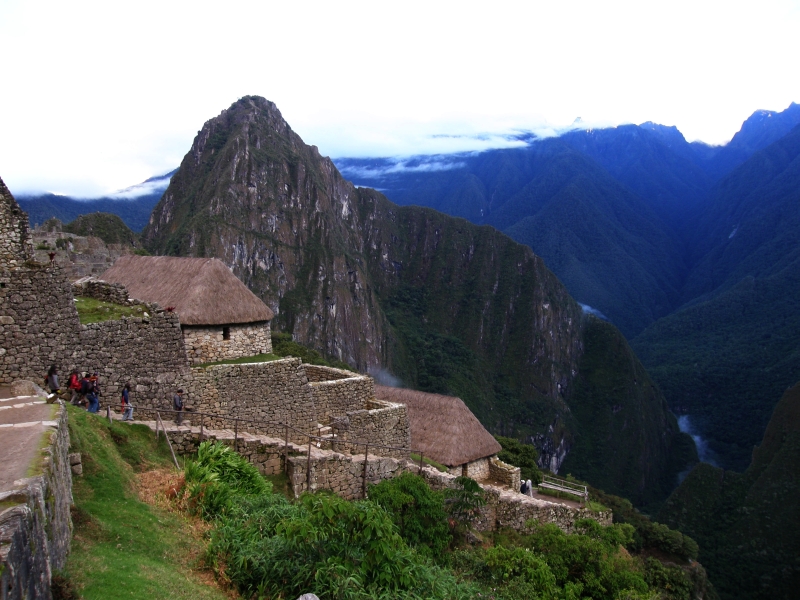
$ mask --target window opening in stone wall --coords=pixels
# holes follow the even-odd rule
[[[230,340],[230,327],[226,326],[224,326],[222,332],[223,330],[223,340]]]

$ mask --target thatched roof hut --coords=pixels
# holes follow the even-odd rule
[[[497,454],[502,448],[492,435],[487,431],[460,398],[409,390],[375,385],[375,395],[378,399],[406,405],[409,421],[411,451],[422,451],[424,456],[448,467],[455,467]]]
[[[192,258],[156,256],[123,255],[100,278],[106,282],[123,284],[132,298],[147,302],[156,302],[164,308],[173,307],[183,325],[222,325],[270,321],[274,316],[273,312],[238,279],[226,265],[216,258]]]

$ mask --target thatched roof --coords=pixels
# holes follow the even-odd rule
[[[375,393],[376,399],[405,404],[407,408],[410,430],[410,442],[412,451],[422,451],[424,456],[449,467],[453,467],[496,454],[501,451],[501,446],[482,425],[460,398],[409,390],[375,385]]]
[[[130,297],[147,302],[156,302],[164,308],[174,307],[182,325],[219,325],[267,321],[273,319],[274,313],[239,280],[225,264],[214,258],[183,258],[179,257],[123,255],[99,278],[110,283],[120,283],[126,287]]]

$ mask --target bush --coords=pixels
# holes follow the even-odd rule
[[[449,545],[452,539],[447,522],[447,514],[444,507],[444,493],[431,490],[420,475],[407,472],[397,477],[370,487],[369,498],[387,511],[403,539],[422,553],[431,556],[439,556]]]
[[[541,483],[542,475],[537,463],[538,457],[538,453],[534,446],[529,444],[525,444],[516,439],[502,436],[494,436],[502,447],[502,451],[498,454],[498,458],[502,461],[513,466],[520,467],[521,471],[521,478],[524,482],[529,479],[535,484]]]

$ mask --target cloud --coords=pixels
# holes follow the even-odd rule
[[[171,177],[176,170],[167,174],[159,176],[153,177],[143,182],[112,193],[107,196],[110,198],[124,200],[132,199],[147,195],[164,192],[170,183]]]
[[[601,311],[583,303],[579,303],[580,306],[583,312],[589,314],[593,315],[603,320],[610,321]]]
[[[463,155],[453,156],[414,157],[402,158],[387,158],[364,160],[364,161],[344,159],[337,159],[336,164],[341,173],[349,178],[368,180],[380,179],[391,174],[414,172],[434,172],[458,169],[467,166],[464,162],[458,159]]]

